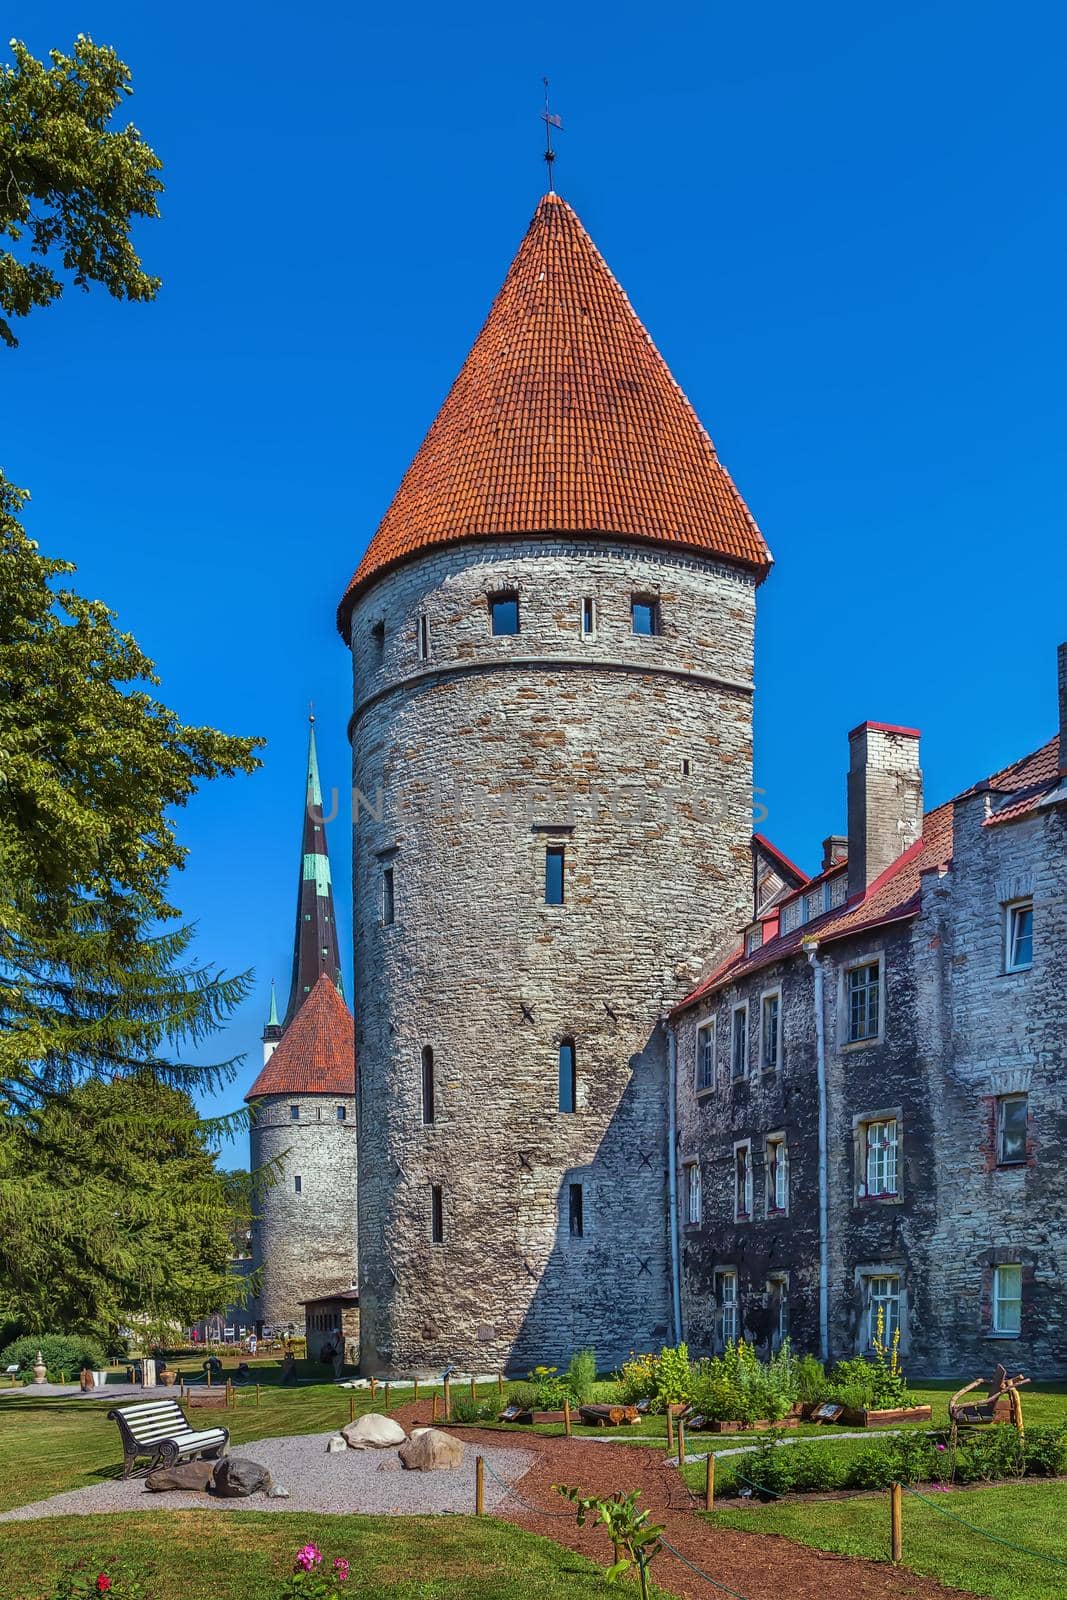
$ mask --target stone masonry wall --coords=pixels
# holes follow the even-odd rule
[[[359,1086],[361,1314],[364,1370],[384,1372],[457,1363],[522,1370],[592,1344],[602,1364],[667,1338],[669,1325],[664,1014],[692,982],[685,960],[704,960],[746,914],[750,895],[752,580],[722,567],[624,544],[494,540],[434,553],[386,574],[354,607],[355,959]],[[521,632],[501,638],[489,633],[488,594],[518,591]],[[563,1038],[576,1042],[577,1111],[558,1110],[558,1055]],[[658,596],[663,632],[652,639],[631,633],[631,595]],[[565,904],[544,904],[546,844],[565,847]],[[435,1121],[422,1122],[423,1047],[435,1052]],[[431,1242],[431,1186],[441,1187],[444,1241]],[[396,921],[383,927],[383,873],[392,869]],[[582,1185],[583,1235],[571,1236],[571,1184]],[[597,602],[596,636],[581,637],[581,604],[587,595]],[[419,615],[427,614],[432,658],[419,659]]]
[[[279,1173],[257,1204],[259,1215],[253,1224],[253,1260],[262,1277],[254,1316],[259,1323],[276,1327],[304,1324],[303,1300],[350,1287],[356,1279],[356,1102],[353,1096],[293,1095],[265,1097],[257,1103],[250,1133],[250,1153],[252,1170],[279,1160]],[[337,1121],[336,1106],[345,1105],[346,1120]],[[290,1105],[299,1106],[299,1120],[291,1121]],[[301,1176],[301,1192],[295,1192],[295,1176]]]

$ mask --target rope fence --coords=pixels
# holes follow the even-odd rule
[[[1013,1542],[979,1527],[956,1514],[940,1503],[931,1499],[909,1485],[902,1484],[898,1485],[901,1490],[930,1507],[941,1515],[957,1523],[971,1532],[1023,1555],[1062,1567],[1067,1568],[1067,1560],[1047,1553],[1039,1552]]]

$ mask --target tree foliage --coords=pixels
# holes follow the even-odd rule
[[[34,1113],[8,1121],[0,1138],[0,1317],[34,1333],[62,1327],[108,1338],[125,1319],[142,1326],[149,1337],[167,1337],[176,1323],[183,1325],[236,1301],[243,1285],[229,1271],[233,1202],[226,1174],[219,1171],[190,1097],[143,1072],[110,1082],[89,1081]]]
[[[11,41],[14,64],[0,67],[0,236],[17,248],[0,251],[0,339],[12,347],[18,342],[10,319],[21,317],[60,298],[65,283],[49,261],[72,276],[73,283],[86,290],[95,281],[119,299],[152,300],[161,282],[145,272],[129,236],[133,218],[158,216],[161,162],[131,123],[119,130],[110,127],[116,109],[132,92],[130,71],[113,50],[79,34],[69,56],[53,49],[48,64],[38,60],[19,41]]]

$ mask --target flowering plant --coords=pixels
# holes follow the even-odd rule
[[[297,1551],[292,1572],[283,1582],[276,1600],[329,1600],[340,1593],[340,1587],[349,1579],[350,1565],[347,1559],[338,1556],[328,1565],[323,1554],[312,1541]]]
[[[107,1596],[109,1600],[153,1600],[153,1596],[145,1585],[147,1573],[126,1564],[120,1566],[109,1563],[102,1568],[85,1557],[59,1577],[47,1600],[97,1600],[101,1596]]]

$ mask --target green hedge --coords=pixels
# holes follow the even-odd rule
[[[49,1379],[55,1381],[62,1373],[72,1382],[84,1367],[102,1371],[107,1364],[103,1348],[94,1338],[84,1335],[30,1335],[15,1340],[0,1352],[0,1369],[17,1362],[24,1373],[31,1371],[39,1349],[47,1366]]]
[[[781,1445],[767,1440],[752,1455],[729,1459],[734,1474],[758,1493],[777,1496],[789,1493],[822,1492],[841,1489],[873,1490],[887,1487],[892,1483],[952,1482],[962,1485],[1026,1475],[1051,1476],[1067,1471],[1067,1427],[1032,1427],[1021,1442],[1015,1428],[999,1424],[984,1432],[969,1435],[953,1449],[946,1434],[930,1435],[918,1432],[880,1438],[852,1454],[828,1441]]]

